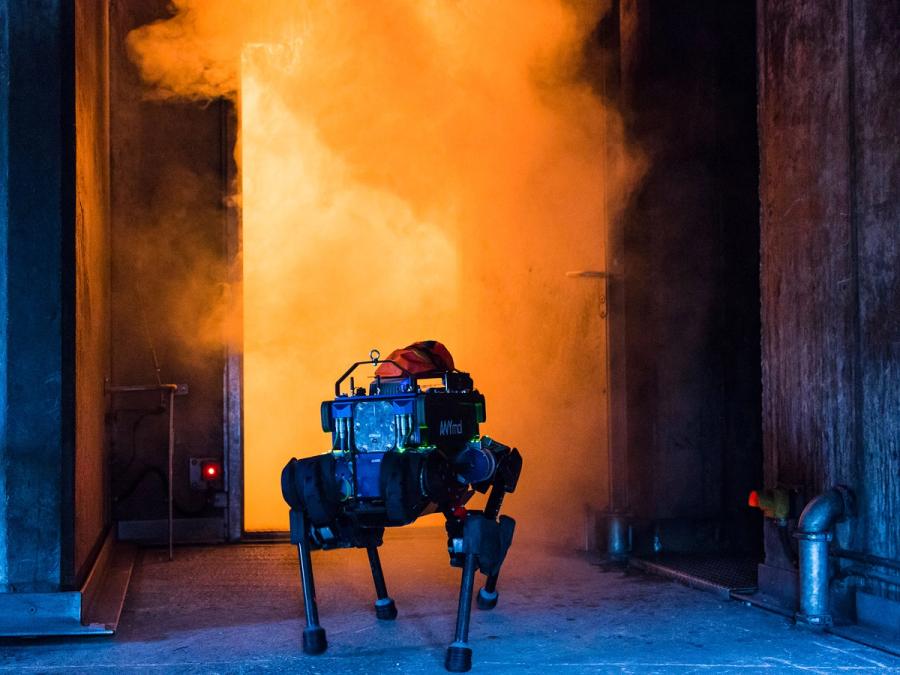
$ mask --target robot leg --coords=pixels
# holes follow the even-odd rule
[[[463,555],[463,568],[455,636],[454,641],[448,649],[445,661],[445,668],[452,672],[466,672],[471,668],[472,658],[472,651],[468,644],[468,637],[475,572],[479,569],[488,576],[489,581],[493,577],[495,587],[500,568],[511,543],[515,524],[513,519],[503,516],[497,521],[487,518],[484,514],[477,512],[469,512],[465,519],[462,541],[452,538],[453,556]]]
[[[501,565],[506,551],[511,543],[514,526],[514,521],[506,516],[499,517],[499,513],[508,485],[515,487],[521,467],[521,460],[517,451],[513,451],[513,461],[507,464],[512,464],[512,476],[499,474],[491,489],[484,512],[485,517],[494,520],[499,518],[500,538],[500,543],[503,553],[494,571],[488,573],[485,584],[479,591],[476,597],[476,605],[479,610],[490,610],[496,607],[499,595],[496,589]]]
[[[487,611],[496,607],[500,593],[496,590],[499,574],[499,570],[497,573],[488,575],[484,585],[479,591],[476,597],[476,605],[479,610]]]
[[[477,557],[474,550],[466,553],[463,567],[456,626],[454,641],[447,650],[445,661],[445,668],[451,672],[466,672],[471,669],[472,661],[472,651],[468,644],[468,638],[475,573],[477,568]]]
[[[389,597],[380,560],[377,546],[371,545],[366,547],[370,566],[372,572],[377,598],[375,604],[375,609],[377,618],[383,620],[392,620],[396,618],[397,614],[396,606],[393,600]]]
[[[327,648],[326,632],[319,622],[311,560],[309,534],[308,527],[305,516],[302,510],[291,510],[291,516],[299,535],[298,550],[306,619],[306,627],[303,633],[302,643],[303,651],[307,654],[314,655],[323,653]]]

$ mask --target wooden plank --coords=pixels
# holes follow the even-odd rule
[[[810,497],[835,482],[854,482],[852,460],[855,450],[855,301],[849,185],[847,38],[847,0],[820,0],[792,3],[770,2],[760,2],[758,39],[761,226],[761,268],[763,380],[763,427],[766,483],[805,487]]]
[[[900,59],[896,50],[900,42],[900,3],[870,1],[853,2],[853,60],[854,184],[855,188],[854,219],[858,230],[860,367],[862,403],[862,450],[858,458],[858,482],[859,526],[863,539],[860,543],[863,550],[887,558],[900,559],[900,343],[900,112]]]

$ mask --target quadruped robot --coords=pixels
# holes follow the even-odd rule
[[[354,363],[335,383],[335,399],[321,403],[321,427],[332,436],[332,451],[315,457],[291,460],[282,471],[282,493],[290,509],[291,543],[298,546],[306,619],[302,648],[306,654],[320,654],[327,649],[326,631],[319,624],[310,552],[314,550],[357,547],[367,551],[376,592],[375,611],[378,620],[394,620],[397,615],[396,605],[388,594],[378,552],[386,527],[407,525],[423,515],[440,511],[445,517],[451,566],[463,568],[455,635],[446,655],[445,667],[455,673],[471,669],[472,655],[468,637],[475,572],[479,570],[487,577],[475,600],[479,610],[493,610],[498,600],[497,585],[500,569],[512,540],[515,520],[499,513],[505,494],[514,492],[523,465],[519,451],[479,434],[479,424],[485,421],[485,397],[476,390],[468,373],[456,370],[450,352],[439,342],[426,340],[395,351],[384,361],[375,349],[368,360]],[[356,387],[353,371],[367,364],[376,368],[369,388]],[[466,503],[476,492],[489,493],[483,511],[466,509]],[[341,391],[349,377],[349,391]]]

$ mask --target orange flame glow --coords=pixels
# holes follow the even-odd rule
[[[278,490],[279,470],[290,457],[322,453],[330,446],[318,423],[318,403],[329,396],[336,374],[377,346],[384,353],[419,339],[439,339],[487,396],[488,422],[483,431],[521,448],[527,464],[515,503],[536,507],[524,525],[535,533],[553,523],[571,523],[552,535],[573,539],[585,504],[602,507],[605,497],[606,419],[605,338],[601,314],[602,286],[565,278],[567,269],[604,268],[606,221],[636,164],[623,149],[617,118],[577,76],[585,40],[602,13],[599,3],[568,4],[557,0],[454,0],[324,1],[175,0],[173,17],[132,32],[128,45],[154,95],[201,99],[227,95],[239,110],[244,297],[245,528],[287,529],[286,511]]]

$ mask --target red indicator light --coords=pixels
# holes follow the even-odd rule
[[[207,462],[202,465],[202,476],[205,481],[214,481],[219,479],[221,475],[221,467],[219,463],[211,462]]]
[[[754,490],[750,492],[748,500],[748,505],[752,507],[759,507],[759,496],[758,491]]]

